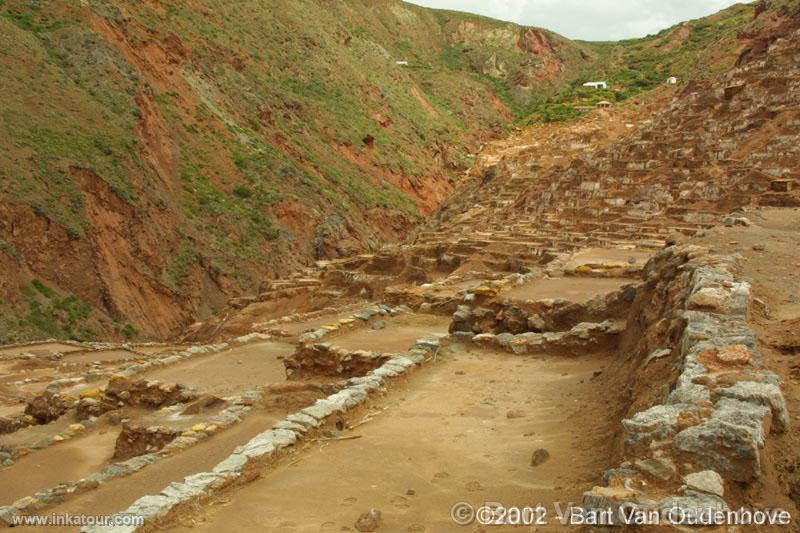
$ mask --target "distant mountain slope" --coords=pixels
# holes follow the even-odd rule
[[[34,337],[167,337],[221,307],[230,296],[255,293],[266,278],[290,273],[315,260],[352,254],[401,239],[451,192],[453,179],[470,166],[471,155],[486,141],[504,135],[511,124],[589,76],[619,73],[619,83],[638,84],[626,73],[648,56],[682,58],[694,40],[660,37],[618,44],[573,42],[552,33],[467,14],[427,9],[395,0],[174,0],[0,0],[0,311],[0,343]],[[723,15],[725,36],[745,21],[746,8]],[[711,37],[722,28],[712,24],[705,30]]]
[[[80,336],[120,333],[165,336],[218,307],[230,295],[256,290],[263,279],[317,259],[357,252],[401,238],[450,191],[450,178],[468,166],[468,155],[485,139],[498,136],[533,96],[558,90],[589,57],[579,46],[544,31],[459,14],[433,11],[393,0],[157,1],[4,0],[0,6],[0,256],[10,266],[0,277],[0,342],[33,336]]]
[[[768,16],[753,18],[760,3],[743,3],[732,6],[708,17],[684,22],[642,39],[632,39],[615,42],[578,42],[594,59],[566,89],[532,104],[527,122],[546,122],[570,119],[580,113],[580,106],[590,107],[603,100],[617,102],[664,85],[668,78],[676,77],[680,84],[690,79],[708,78],[732,68],[748,38],[769,20]],[[791,2],[787,0],[761,3],[761,9],[773,14]],[[607,90],[586,89],[581,86],[585,80],[602,80],[610,84]]]

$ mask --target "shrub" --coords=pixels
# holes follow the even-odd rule
[[[248,188],[244,186],[239,186],[233,189],[233,194],[239,198],[244,199],[249,198],[253,196],[253,192]]]

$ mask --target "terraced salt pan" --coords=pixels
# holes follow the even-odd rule
[[[62,360],[62,363],[84,363],[89,364],[96,361],[105,362],[117,362],[133,360],[142,358],[142,354],[127,350],[116,349],[110,350],[84,351],[76,351],[65,355]]]
[[[60,417],[56,420],[48,424],[27,426],[11,433],[0,435],[0,448],[4,447],[10,450],[13,450],[20,447],[31,448],[37,443],[45,439],[51,439],[53,435],[58,434],[66,430],[69,425],[75,423],[74,418],[71,413]],[[25,408],[25,404],[15,406],[16,410],[9,414],[17,415],[22,414]]]
[[[158,426],[166,426],[175,429],[182,430],[188,430],[195,425],[199,423],[206,423],[210,418],[224,410],[229,406],[229,402],[220,402],[219,404],[202,410],[202,412],[195,414],[183,414],[184,405],[177,405],[181,409],[176,412],[169,410],[158,410],[146,413],[141,416],[136,418],[135,422],[137,425],[149,427]]]
[[[38,369],[28,372],[14,374],[0,378],[0,383],[7,383],[29,379],[32,381],[16,387],[17,392],[21,395],[26,396],[39,394],[46,388],[51,381],[65,376],[60,374],[56,368],[45,368],[43,369]]]
[[[230,455],[236,447],[254,437],[284,417],[288,411],[273,411],[255,410],[241,422],[222,432],[195,445],[163,459],[131,475],[108,481],[95,490],[77,496],[56,507],[58,513],[112,514],[128,506],[141,497],[150,494],[157,493],[170,483],[181,481],[187,476],[197,472],[210,470],[218,463]]]
[[[25,353],[29,353],[39,356],[46,356],[58,352],[65,353],[73,351],[78,351],[84,349],[79,346],[69,344],[55,343],[47,343],[22,346],[15,346],[0,348],[0,357],[17,357]]]
[[[53,371],[51,367],[31,369],[23,367],[23,362],[19,360],[13,360],[0,363],[0,384],[7,383],[12,383],[16,381],[20,381],[26,378],[33,378],[37,376],[46,374]]]
[[[243,345],[207,356],[202,356],[183,361],[173,365],[144,373],[140,377],[167,383],[176,383],[202,391],[220,396],[230,395],[245,390],[251,390],[266,384],[281,382],[285,380],[285,369],[281,357],[290,356],[294,350],[294,345],[275,341],[267,341]]]
[[[70,375],[58,371],[58,369],[52,369],[49,373],[41,375],[37,381],[19,386],[17,390],[27,397],[31,397],[42,393],[53,381],[65,378],[74,379],[78,380],[76,384],[67,386],[62,386],[60,392],[67,395],[76,396],[83,390],[93,388],[103,388],[107,382],[106,378],[102,376],[94,377],[90,379],[81,379],[79,373],[74,373]]]
[[[414,314],[416,315],[400,315],[396,317],[383,319],[386,325],[384,329],[375,330],[368,328],[364,329],[360,328],[348,332],[342,335],[331,338],[329,342],[341,348],[352,350],[363,350],[386,353],[401,353],[409,349],[417,339],[435,334],[447,334],[451,317],[441,316]]]
[[[614,264],[643,266],[650,258],[653,252],[644,250],[609,248],[587,248],[573,254],[564,266],[568,270],[573,270],[581,266],[589,264]],[[633,259],[633,263],[629,263],[629,259]]]
[[[172,352],[177,352],[185,350],[194,345],[188,344],[175,344],[173,345],[133,346],[132,349],[136,352],[145,355],[155,355]]]
[[[454,524],[448,511],[459,500],[482,506],[487,497],[511,505],[534,505],[538,502],[578,501],[585,482],[607,463],[611,421],[601,424],[586,406],[602,397],[601,384],[587,385],[593,373],[609,361],[602,357],[577,360],[543,357],[532,358],[476,352],[442,356],[440,362],[409,376],[408,385],[393,387],[384,401],[374,407],[374,419],[345,434],[362,437],[312,447],[290,462],[279,462],[256,481],[221,495],[220,505],[208,505],[193,511],[173,530],[197,532],[210,531],[287,531],[308,532],[352,530],[358,515],[374,507],[382,511],[384,524],[378,531],[397,532],[411,531],[456,532],[472,530]],[[552,459],[535,469],[530,466],[531,452],[546,447]],[[508,418],[509,409],[520,414]]]
[[[100,471],[113,455],[118,430],[111,428],[93,432],[85,436],[54,445],[21,458],[11,466],[0,470],[0,505],[9,505],[16,500],[53,487],[65,481],[77,480]]]
[[[352,316],[354,311],[360,310],[362,306],[350,310],[346,312],[324,315],[319,317],[298,322],[293,322],[279,325],[275,327],[284,330],[293,335],[299,335],[305,332],[316,330],[326,325],[335,324],[341,319],[346,319]]]
[[[279,386],[276,390],[268,389],[264,405],[255,409],[247,418],[227,429],[219,430],[210,438],[193,443],[184,443],[172,449],[170,454],[160,453],[156,464],[148,466],[146,462],[143,469],[133,472],[104,475],[101,485],[88,493],[72,497],[61,506],[79,506],[83,502],[89,501],[83,512],[94,512],[103,501],[109,513],[120,500],[130,494],[133,501],[155,487],[163,484],[166,476],[174,475],[175,479],[166,482],[181,480],[195,468],[203,468],[204,464],[213,465],[231,453],[234,444],[239,444],[242,439],[247,440],[295,410],[313,403],[320,394],[316,387],[283,389]],[[80,457],[74,458],[75,467],[66,473],[76,477],[65,479],[59,475],[38,477],[35,485],[27,484],[19,489],[19,499],[31,495],[23,492],[30,489],[43,490],[51,489],[64,482],[73,482],[83,478],[96,478],[99,473],[121,468],[124,464],[114,465],[111,456],[119,428],[105,426],[100,435],[110,432],[113,436],[105,461],[90,461]],[[226,406],[222,405],[192,416],[179,415],[180,409],[166,409],[150,412],[138,408],[126,409],[122,417],[132,419],[135,424],[144,426],[161,425],[187,430],[198,422],[206,423],[218,417],[213,414]],[[95,450],[99,447],[92,441],[98,434],[90,434],[56,445],[35,454],[45,460],[49,457],[46,451],[56,448],[64,449],[78,440],[84,447]],[[12,467],[16,476],[28,477],[34,455],[25,457],[26,463],[19,462]],[[31,428],[49,433],[53,432],[61,419],[53,424]],[[195,448],[201,448],[205,451],[199,456]],[[127,480],[131,475],[137,479],[134,483]]]
[[[598,295],[613,292],[625,285],[639,282],[635,279],[617,278],[571,277],[565,278],[554,278],[538,279],[521,286],[510,287],[501,293],[506,298],[522,300],[563,299],[568,301],[583,302],[591,299]]]

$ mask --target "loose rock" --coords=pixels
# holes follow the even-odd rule
[[[376,509],[373,509],[361,515],[356,522],[355,525],[356,530],[363,533],[376,531],[382,524],[382,512]]]
[[[532,454],[531,461],[531,466],[536,467],[546,462],[551,457],[548,451],[544,449],[538,449]]]

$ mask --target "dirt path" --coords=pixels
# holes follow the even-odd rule
[[[507,505],[534,505],[540,501],[552,510],[553,501],[574,502],[608,464],[608,445],[614,424],[602,416],[607,393],[591,379],[594,372],[605,366],[610,359],[597,357],[577,358],[523,357],[457,350],[413,374],[405,384],[395,384],[386,398],[372,409],[387,411],[347,434],[361,435],[360,439],[311,445],[300,457],[281,463],[259,480],[221,496],[216,505],[206,506],[183,519],[177,529],[189,531],[242,531],[309,532],[351,530],[358,516],[373,507],[382,510],[385,531],[470,531],[451,522],[450,508],[462,500],[478,506],[485,502],[501,502]],[[552,458],[537,468],[530,467],[531,453],[540,447],[548,450]]]

